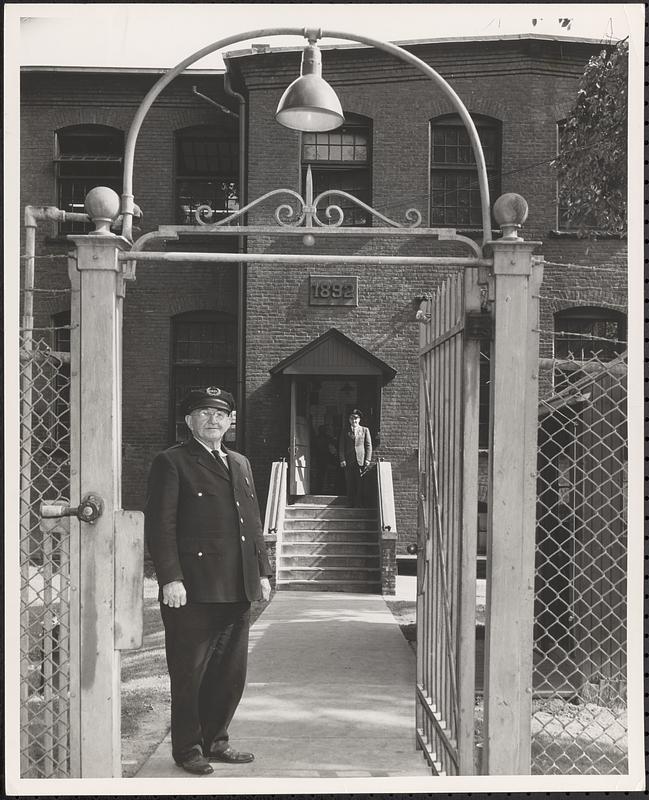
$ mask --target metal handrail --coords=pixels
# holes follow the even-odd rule
[[[379,528],[381,535],[381,539],[397,539],[397,530],[393,490],[391,463],[381,460],[377,461],[377,491],[378,501],[377,501],[379,520]]]

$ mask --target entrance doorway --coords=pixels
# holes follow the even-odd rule
[[[338,440],[342,426],[352,409],[359,408],[363,414],[362,424],[369,428],[375,449],[380,443],[381,392],[383,385],[395,377],[397,371],[336,329],[332,328],[285,358],[269,370],[271,374],[284,376],[290,389],[290,427],[288,449],[289,495],[296,496],[315,494],[344,494],[344,475],[339,467]]]
[[[289,463],[290,470],[289,492],[293,495],[317,494],[328,495],[345,494],[344,472],[339,466],[338,443],[341,431],[351,410],[358,407],[363,413],[362,424],[369,428],[374,445],[378,445],[379,431],[380,384],[376,376],[322,375],[292,376]]]

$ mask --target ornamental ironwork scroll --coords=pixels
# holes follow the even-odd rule
[[[214,216],[215,212],[209,205],[199,205],[193,212],[197,224],[208,230],[229,225],[252,209],[271,198],[283,195],[294,198],[296,205],[289,203],[281,203],[274,211],[275,220],[281,227],[302,227],[306,228],[321,227],[341,227],[344,220],[344,212],[341,206],[333,203],[324,207],[321,212],[326,219],[318,217],[319,205],[325,197],[335,196],[346,199],[390,227],[411,229],[420,226],[423,217],[417,209],[411,208],[405,212],[406,223],[401,223],[382,214],[350,193],[336,189],[328,189],[313,197],[313,178],[310,164],[307,170],[305,197],[291,189],[276,189],[266,193],[228,216],[214,223],[208,221]]]

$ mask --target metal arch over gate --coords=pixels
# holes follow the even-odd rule
[[[420,364],[419,507],[418,523],[416,737],[432,770],[439,775],[473,774],[474,767],[475,631],[478,478],[478,415],[480,340],[467,335],[466,314],[480,311],[481,292],[477,269],[469,268],[448,277],[431,299],[422,302],[419,314],[421,323],[419,360]]]
[[[475,127],[465,107],[447,83],[425,63],[397,46],[339,32],[318,33],[373,45],[410,63],[434,81],[455,106],[467,129],[478,167],[483,223],[483,247],[447,229],[418,228],[420,217],[407,212],[407,226],[370,210],[388,226],[370,228],[367,236],[421,236],[464,243],[471,250],[471,257],[322,255],[192,252],[144,252],[142,248],[149,239],[176,238],[181,229],[172,225],[132,241],[132,170],[137,133],[149,108],[162,89],[193,61],[227,44],[260,34],[304,31],[271,29],[229,37],[194,54],[160,79],[143,100],[129,132],[125,155],[121,237],[109,230],[119,213],[119,198],[105,186],[93,189],[85,201],[89,219],[96,225],[92,234],[69,237],[77,251],[68,259],[73,291],[71,354],[72,379],[70,402],[71,424],[70,495],[71,535],[79,556],[75,579],[78,649],[70,663],[70,685],[78,690],[70,723],[69,774],[84,777],[119,776],[119,651],[137,646],[141,638],[142,515],[121,509],[121,362],[122,306],[126,281],[134,280],[137,261],[275,263],[336,264],[423,265],[448,271],[467,268],[466,278],[452,280],[438,293],[439,304],[430,307],[432,324],[422,381],[425,480],[421,508],[424,557],[420,566],[420,617],[431,625],[418,665],[419,673],[419,740],[437,773],[472,772],[473,698],[472,664],[464,663],[473,649],[475,602],[475,524],[477,508],[477,430],[478,342],[469,342],[464,331],[464,313],[479,309],[478,270],[492,270],[495,305],[502,275],[502,314],[496,316],[495,347],[511,338],[517,344],[507,356],[515,361],[517,379],[523,370],[519,342],[530,356],[527,285],[531,250],[538,243],[523,243],[515,232],[528,213],[524,200],[511,194],[501,213],[493,212],[503,231],[502,239],[490,243],[490,203],[484,158]],[[487,671],[493,669],[494,697],[506,697],[507,715],[494,704],[492,733],[487,733],[485,753],[503,754],[514,717],[519,732],[529,720],[529,709],[521,698],[531,671],[521,661],[522,677],[510,692],[508,671],[489,654],[489,630],[502,625],[514,639],[533,615],[528,601],[505,622],[502,606],[494,601],[487,627]],[[311,206],[319,200],[308,195],[296,220],[276,215],[276,227],[230,224],[234,218],[200,228],[202,233],[245,236],[263,233],[303,235],[305,245],[327,236],[360,236],[359,229],[341,230],[342,211],[332,225],[319,222]],[[533,552],[525,535],[526,556],[511,567],[510,547],[491,554],[495,571],[513,568],[519,585],[528,578],[524,568]],[[526,772],[526,755],[523,749],[513,769],[507,758],[494,759],[494,772]],[[502,401],[517,381],[500,380],[492,411],[492,423]],[[503,527],[528,531],[530,515],[521,509]],[[515,420],[522,430],[529,428],[531,392]],[[91,497],[102,501],[95,516],[87,517]],[[515,470],[519,462],[503,447],[503,458]],[[43,219],[58,219],[63,212],[47,207]],[[475,454],[469,446],[471,429],[476,441]],[[234,216],[241,217],[254,204],[248,204]],[[471,459],[475,459],[474,477],[469,480]],[[492,424],[491,438],[497,441],[499,432]],[[486,694],[486,714],[491,708]]]

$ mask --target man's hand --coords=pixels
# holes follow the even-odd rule
[[[266,577],[261,577],[260,580],[262,596],[262,601],[267,602],[270,598],[271,591],[271,587],[270,580]]]
[[[163,603],[173,608],[177,608],[186,605],[187,600],[185,587],[182,581],[173,581],[162,586],[163,598]]]
[[[346,468],[346,462],[345,460],[341,460],[340,462],[340,466],[344,468],[345,466]]]

